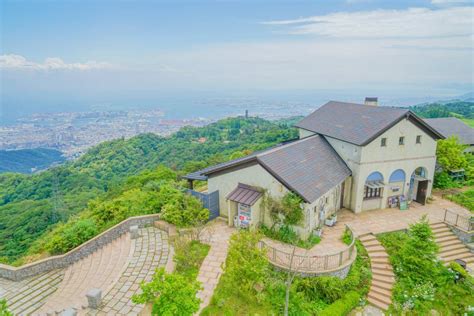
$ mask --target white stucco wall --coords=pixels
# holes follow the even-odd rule
[[[260,187],[268,191],[274,198],[280,198],[288,192],[287,188],[284,186],[262,167],[260,165],[256,164],[248,167],[209,177],[208,182],[208,192],[213,192],[219,190],[220,215],[224,217],[228,217],[228,208],[226,200],[226,196],[237,187],[238,183],[246,184],[251,186]],[[251,210],[258,209],[259,205],[254,205]]]
[[[391,189],[392,186],[399,186],[404,194],[408,194],[410,178],[413,172],[419,167],[424,167],[427,173],[426,176],[430,181],[428,187],[427,196],[431,196],[431,191],[435,165],[436,161],[436,141],[410,121],[406,119],[404,119],[378,137],[370,143],[362,148],[361,154],[356,173],[357,177],[353,175],[356,194],[352,198],[353,211],[358,212],[364,210],[376,208],[383,208],[387,207],[387,200],[389,196],[396,195]],[[383,175],[385,186],[382,197],[378,202],[379,206],[376,207],[377,201],[363,201],[363,192],[365,183],[368,176],[375,171],[379,172]],[[405,173],[405,184],[400,183],[394,184],[389,183],[390,174],[398,169],[402,169]],[[386,147],[381,147],[381,141],[382,137],[387,139]],[[421,134],[421,144],[416,144],[416,136]],[[399,145],[399,137],[405,137],[404,145]]]
[[[299,137],[300,139],[305,138],[309,136],[315,135],[315,133],[304,129],[299,128]]]

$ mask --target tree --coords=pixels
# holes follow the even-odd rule
[[[467,167],[467,160],[464,151],[467,146],[460,143],[457,137],[453,136],[446,139],[438,141],[436,154],[437,156],[437,161],[444,171],[453,170],[459,169]]]
[[[196,296],[197,292],[201,287],[199,282],[195,280],[191,280],[182,275],[175,273],[167,274],[163,268],[159,268],[155,273],[151,282],[142,284],[141,287],[143,293],[133,296],[132,301],[137,304],[149,303],[153,303],[152,315],[169,316],[194,315],[199,309],[201,300]]]

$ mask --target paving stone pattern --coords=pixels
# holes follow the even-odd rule
[[[203,289],[196,295],[202,300],[199,312],[208,305],[213,294],[215,288],[223,271],[222,267],[225,262],[227,256],[230,236],[236,231],[234,228],[228,227],[224,221],[218,219],[211,222],[207,229],[207,235],[210,237],[206,237],[202,241],[210,244],[210,249],[202,264],[197,278],[202,284]]]
[[[158,267],[164,267],[167,265],[170,248],[168,240],[168,235],[164,232],[154,227],[140,228],[140,237],[132,240],[132,245],[133,253],[121,275],[111,288],[104,292],[102,304],[99,310],[88,309],[83,312],[88,315],[138,315],[142,310],[144,306],[132,303],[131,297],[140,291],[139,285],[143,281],[149,282]],[[83,314],[82,311],[78,314]]]
[[[8,280],[0,278],[0,298],[3,298],[7,300],[9,310],[15,315],[29,315],[38,311],[48,298],[51,295],[56,292],[64,277],[64,269],[57,269],[31,277],[18,282]]]
[[[55,293],[49,297],[45,305],[38,311],[38,315],[50,313],[59,313],[65,309],[71,308],[80,309],[87,306],[87,302],[86,293],[93,288],[107,289],[113,284],[121,273],[125,264],[129,259],[131,247],[130,234],[127,233],[86,257],[78,261],[66,269],[64,279]]]

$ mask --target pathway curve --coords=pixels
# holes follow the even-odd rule
[[[154,227],[148,227],[140,229],[140,237],[132,240],[132,255],[119,276],[118,280],[110,288],[103,290],[103,300],[100,310],[94,310],[88,309],[78,314],[97,315],[138,315],[145,306],[132,303],[131,297],[140,291],[140,284],[142,281],[149,282],[158,267],[165,267],[168,261],[170,249],[168,239],[168,235],[164,232]]]
[[[198,314],[208,305],[215,289],[218,283],[219,279],[223,272],[223,268],[227,256],[230,236],[236,231],[234,228],[228,226],[225,221],[218,218],[210,223],[205,232],[202,241],[209,244],[211,246],[207,256],[203,261],[197,278],[202,284],[203,289],[199,291],[197,295],[201,300],[200,308]]]
[[[44,305],[38,312],[39,315],[50,313],[58,313],[65,309],[70,308],[81,309],[87,306],[86,292],[94,288],[106,289],[113,284],[121,272],[129,257],[131,247],[130,234],[126,233],[88,256],[78,261],[66,268],[64,279],[55,293],[49,297],[47,301]]]
[[[389,261],[389,256],[382,245],[373,234],[368,234],[360,237],[360,241],[367,250],[371,263],[372,279],[370,289],[368,295],[368,301],[373,305],[383,310],[387,310],[389,306],[392,302],[391,298],[392,294],[392,289],[395,282],[395,277],[392,266]]]

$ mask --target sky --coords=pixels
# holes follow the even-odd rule
[[[294,97],[316,93],[328,99],[349,98],[353,95],[376,95],[382,98],[443,97],[471,92],[473,88],[474,1],[459,0],[395,1],[360,0],[290,0],[152,1],[23,0],[19,1],[1,0],[0,5],[0,101],[0,118],[23,111],[55,109],[94,103],[149,103],[164,97],[173,98],[241,95]]]

